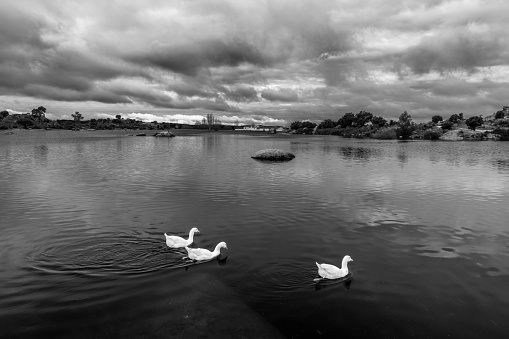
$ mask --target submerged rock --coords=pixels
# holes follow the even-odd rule
[[[267,149],[265,150],[261,150],[257,152],[256,152],[254,156],[251,157],[254,159],[261,160],[282,161],[287,161],[291,160],[296,157],[291,153],[282,150],[276,149]]]

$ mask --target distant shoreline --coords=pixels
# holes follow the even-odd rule
[[[371,140],[385,141],[392,140],[398,141],[403,139],[382,139],[363,136],[365,137],[346,136],[330,134],[324,134],[320,133],[314,134],[290,133],[285,132],[271,133],[264,131],[242,130],[243,129],[231,130],[227,130],[189,129],[172,129],[168,131],[177,136],[219,135],[239,135],[252,136],[275,137],[299,137],[304,135],[311,136],[332,136],[344,139]],[[76,131],[65,129],[52,129],[48,130],[42,129],[16,129],[18,128],[0,131],[0,135],[14,135],[28,133],[42,133],[59,131],[57,133],[65,132],[70,135],[83,133],[92,134],[107,134],[109,133],[120,136],[145,137],[150,137],[159,132],[168,130],[130,130],[116,129],[82,130]],[[455,136],[445,138],[441,138],[434,141],[444,141],[448,142],[455,141],[499,141],[491,139],[474,139],[469,137],[463,138],[463,136],[458,137],[456,133],[475,134],[474,131],[465,131],[461,129],[451,131]],[[423,141],[428,139],[416,138],[404,139],[405,141]],[[146,134],[143,136],[138,136],[138,134]]]
[[[168,129],[164,130],[132,130],[114,129],[110,130],[106,129],[90,130],[82,130],[76,131],[65,129],[51,129],[47,130],[43,129],[16,129],[0,130],[0,135],[13,134],[13,135],[27,133],[41,133],[54,132],[74,134],[87,133],[93,134],[98,133],[106,134],[109,133],[130,136],[137,136],[137,134],[146,134],[146,137],[150,137],[159,132],[168,131]],[[241,135],[266,136],[293,136],[298,134],[281,133],[272,133],[257,131],[248,131],[239,129],[237,130],[217,130],[217,131],[205,129],[169,129],[169,131],[176,136],[182,136],[203,135],[208,134],[212,135],[216,134]]]

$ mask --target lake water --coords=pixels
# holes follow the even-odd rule
[[[216,338],[339,338],[409,338],[506,338],[509,326],[509,142],[406,142],[344,139],[332,136],[245,135],[208,133],[167,138],[129,136],[129,131],[18,131],[13,136],[0,132],[0,334],[1,338],[110,338],[114,337],[179,338],[211,337]],[[163,232],[185,236],[193,226],[200,229],[193,246],[211,249],[222,240],[229,245],[218,260],[194,265],[183,259],[185,251],[166,248]],[[351,275],[347,280],[316,283],[316,261],[339,265],[347,253],[354,261],[349,264]],[[250,158],[257,150],[276,147],[296,154],[294,161],[281,163],[260,162]]]

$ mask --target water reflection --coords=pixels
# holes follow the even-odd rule
[[[304,136],[273,137],[215,134],[170,138],[99,138],[102,132],[36,133],[33,138],[0,144],[0,198],[2,202],[0,252],[0,296],[7,307],[0,308],[0,333],[7,337],[49,337],[60,324],[61,338],[82,330],[82,337],[95,337],[89,328],[108,323],[110,336],[129,322],[140,333],[150,333],[176,319],[175,313],[146,311],[161,303],[175,311],[174,300],[184,295],[194,302],[201,293],[221,311],[232,298],[253,309],[290,338],[316,333],[318,321],[321,333],[365,334],[366,319],[382,319],[369,334],[402,337],[413,334],[423,337],[504,337],[508,330],[505,320],[509,317],[509,257],[507,215],[509,200],[509,143],[471,143],[385,142]],[[197,238],[197,247],[212,248],[218,238],[234,244],[228,255],[205,264],[184,261],[185,252],[168,250],[161,235],[167,230],[203,224],[205,236]],[[337,258],[339,253],[351,253],[361,265],[355,276],[355,289],[351,289],[353,280],[314,282],[316,257]],[[295,149],[296,161],[267,165],[255,162],[248,156],[267,148]],[[237,293],[233,294],[216,293],[219,289],[208,287],[213,280]],[[349,318],[349,329],[335,321],[342,315]],[[187,308],[181,307],[178,320],[187,314]],[[445,321],[438,314],[455,314]],[[406,325],[415,332],[403,332]],[[205,322],[214,331],[215,323]]]
[[[48,146],[44,144],[45,145],[40,145],[34,146],[34,157],[37,162],[37,165],[44,167],[47,167],[48,155],[49,150]]]
[[[351,274],[350,276],[341,279],[333,280],[323,279],[319,281],[315,284],[315,290],[317,291],[333,286],[341,286],[346,289],[349,290],[351,286],[352,282],[353,278],[352,280]]]
[[[197,265],[199,265],[211,262],[215,262],[219,266],[225,266],[227,262],[228,257],[221,255],[217,257],[209,260],[204,260],[198,261],[190,260],[189,258],[185,258],[185,264],[186,264],[185,268],[186,272],[190,267]],[[186,254],[188,253],[183,253]]]
[[[202,139],[203,147],[209,155],[215,152],[218,148],[221,141],[221,135],[219,134],[205,134]]]
[[[402,141],[404,142],[399,141],[397,145],[398,145],[396,157],[400,165],[401,166],[405,165],[408,161],[408,146],[410,146],[407,142]]]
[[[364,147],[348,146],[340,147],[339,151],[343,159],[350,160],[359,160],[365,162],[369,161],[373,157],[378,157],[381,155],[381,151],[379,149]]]
[[[491,164],[498,172],[505,173],[509,172],[509,159],[495,159],[491,161]]]

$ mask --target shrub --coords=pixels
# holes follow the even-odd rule
[[[342,135],[342,129],[334,128],[324,128],[322,129],[317,129],[315,133],[317,135]]]
[[[394,128],[382,128],[372,134],[371,137],[375,139],[387,140],[396,139],[397,139],[397,134]]]
[[[509,141],[509,131],[508,129],[504,129],[498,128],[494,130],[493,133],[499,135],[501,141]]]
[[[431,129],[429,130],[424,131],[423,135],[423,139],[430,140],[438,140],[443,133],[441,131],[433,129],[432,131]]]
[[[443,126],[441,126],[443,130],[450,130],[452,129],[454,125],[453,123],[449,121],[445,121],[442,125]]]
[[[406,139],[410,138],[414,130],[415,129],[411,126],[405,125],[407,126],[403,125],[396,129],[397,138]]]

